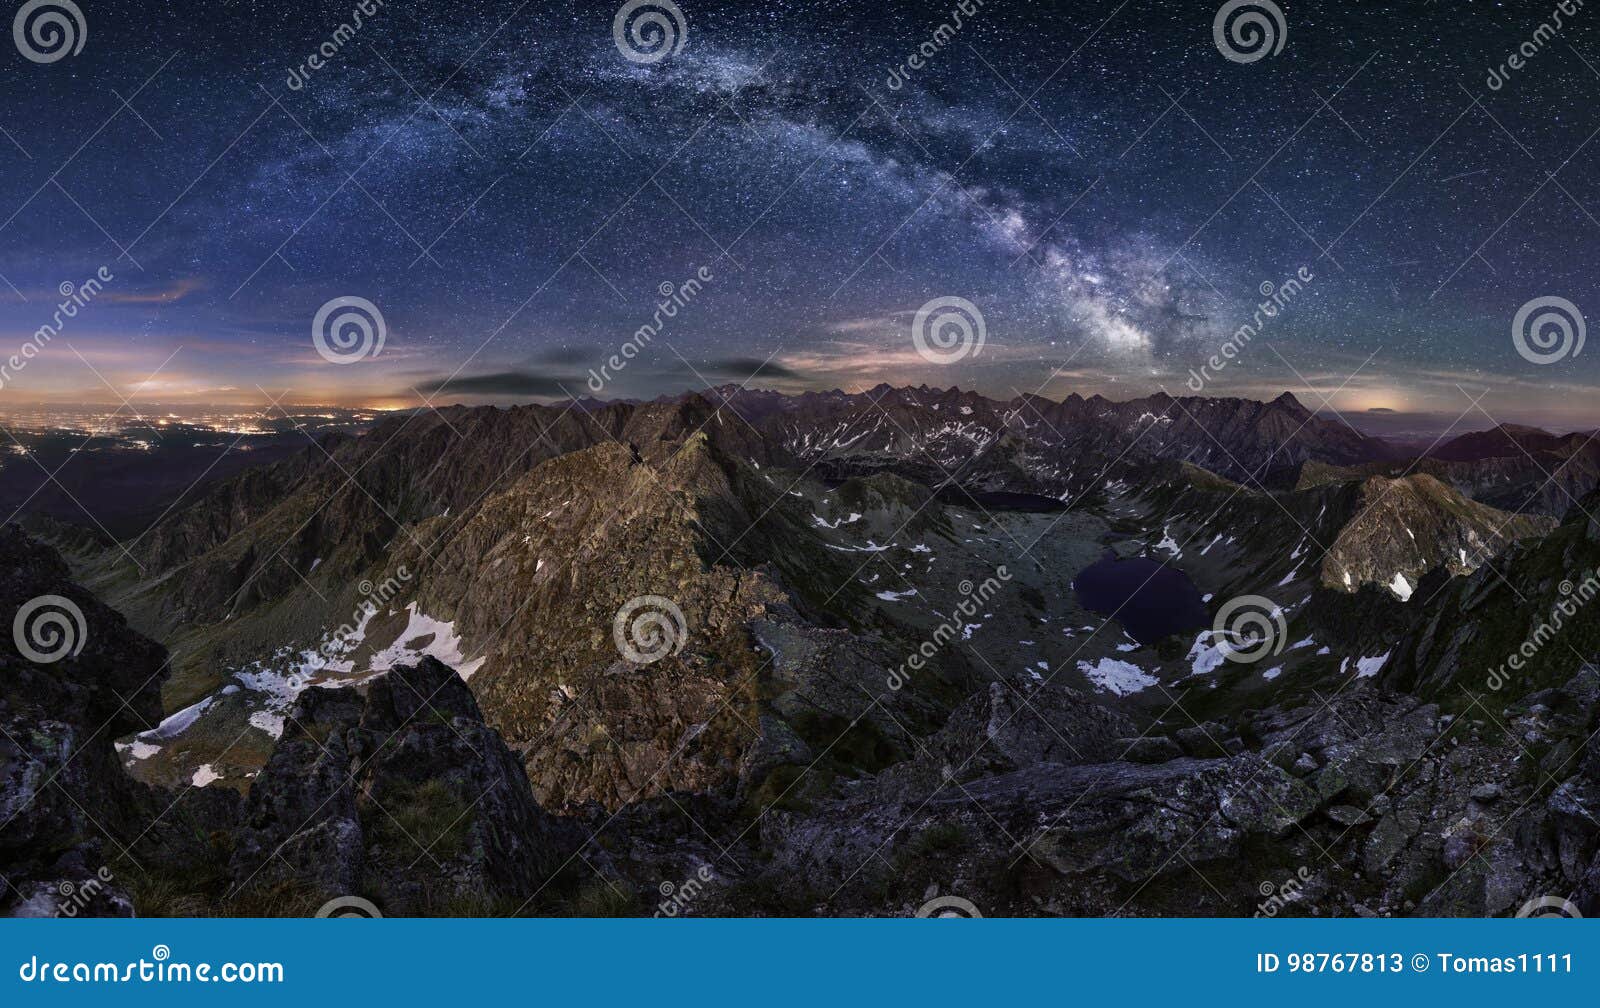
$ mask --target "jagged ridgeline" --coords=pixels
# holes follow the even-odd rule
[[[694,883],[672,913],[903,913],[952,891],[996,914],[1253,914],[1265,881],[1296,879],[1288,912],[1503,913],[1555,885],[1591,898],[1596,838],[1577,819],[1596,769],[1578,744],[1594,722],[1596,638],[1580,614],[1598,561],[1586,446],[1506,427],[1412,460],[1293,399],[988,400],[960,390],[880,388],[787,396],[730,388],[654,401],[409,412],[206,485],[125,548],[52,524],[7,532],[8,622],[37,596],[62,595],[84,611],[89,649],[54,664],[7,656],[28,686],[3,701],[24,748],[8,755],[7,807],[26,811],[0,831],[14,911],[53,912],[48,887],[107,865],[120,882],[93,912],[308,913],[335,896],[361,896],[394,913],[657,912],[664,884]],[[85,821],[26,768],[82,750],[78,798],[105,821]],[[1505,451],[1564,460],[1557,500]],[[1248,600],[1269,638],[1247,661],[1233,614]],[[1535,815],[1539,834],[1495,829],[1517,807]]]

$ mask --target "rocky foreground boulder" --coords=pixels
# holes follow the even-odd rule
[[[913,761],[843,787],[841,797],[800,810],[776,810],[763,817],[761,844],[769,854],[758,885],[728,891],[727,913],[758,889],[773,909],[834,915],[910,912],[941,894],[961,896],[987,915],[1148,916],[1506,916],[1541,896],[1568,900],[1588,917],[1600,912],[1600,758],[1585,743],[1600,727],[1600,679],[1587,669],[1562,687],[1529,696],[1499,716],[1483,706],[1456,716],[1414,698],[1361,687],[1310,703],[1246,714],[1233,728],[1207,723],[1110,743],[1121,715],[1046,686],[1028,704],[998,696],[968,705]],[[1155,762],[1134,762],[1135,756],[1200,751],[1199,737],[1214,738],[1213,758],[1185,754]],[[965,763],[950,759],[953,732],[971,744],[973,726],[982,727]],[[1005,752],[1044,755],[1042,761],[1013,761]]]
[[[117,737],[150,728],[161,718],[160,687],[166,673],[166,650],[129,629],[122,617],[72,581],[65,565],[53,550],[29,539],[17,525],[0,530],[0,778],[0,911],[12,916],[127,915],[134,909],[125,884],[132,865],[125,852],[153,817],[147,790],[123,774],[113,745]]]
[[[282,885],[311,888],[329,899],[350,895],[369,897],[387,914],[512,911],[544,888],[563,866],[575,845],[535,801],[523,767],[494,730],[486,726],[474,696],[453,669],[428,657],[414,666],[398,666],[357,688],[314,687],[302,693],[286,721],[284,735],[249,792],[230,867],[236,891]]]

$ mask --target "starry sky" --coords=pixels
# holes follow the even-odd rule
[[[329,403],[400,408],[430,402],[521,402],[594,394],[589,374],[657,317],[663,291],[710,276],[603,385],[602,397],[648,397],[727,382],[784,390],[920,383],[1011,395],[1183,393],[1195,370],[1259,310],[1263,291],[1303,272],[1313,277],[1205,387],[1206,393],[1270,397],[1289,389],[1309,405],[1385,421],[1414,416],[1479,429],[1503,420],[1589,430],[1599,421],[1600,347],[1538,365],[1518,354],[1512,327],[1526,302],[1555,296],[1600,319],[1600,5],[1533,39],[1554,3],[1282,1],[1267,51],[1229,59],[1213,30],[1221,3],[974,1],[955,29],[951,2],[638,3],[617,40],[618,3],[376,2],[348,34],[356,2],[79,3],[82,48],[40,63],[7,43],[0,59],[0,362],[53,318],[64,285],[112,277],[21,370],[0,375],[0,410],[25,402]],[[312,339],[320,309],[339,298],[369,301],[382,314],[382,348],[351,363],[329,364]],[[919,308],[938,298],[965,298],[982,314],[983,348],[951,362],[929,360],[913,339]],[[1527,42],[1535,53],[1491,85],[1490,74]]]

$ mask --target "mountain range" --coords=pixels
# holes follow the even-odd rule
[[[967,391],[882,386],[793,396],[726,386],[655,401],[426,409],[386,416],[365,430],[305,432],[301,449],[168,493],[157,518],[118,540],[38,514],[0,536],[4,625],[44,595],[73,601],[87,647],[53,663],[5,650],[5,769],[0,784],[0,860],[12,913],[53,913],[61,884],[111,866],[99,913],[308,913],[333,897],[361,895],[390,913],[901,914],[954,895],[993,915],[1251,915],[1282,879],[1298,879],[1280,914],[1502,914],[1551,891],[1600,912],[1600,767],[1584,746],[1600,712],[1599,641],[1579,614],[1544,632],[1564,601],[1580,608],[1600,557],[1600,458],[1591,437],[1508,427],[1459,436],[1415,458],[1293,398],[989,399]]]

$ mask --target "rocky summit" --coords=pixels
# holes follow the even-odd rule
[[[1600,726],[1600,645],[1588,607],[1600,596],[1600,504],[1588,440],[1512,426],[1461,436],[1422,454],[1364,435],[1286,395],[1269,402],[1201,397],[991,399],[957,389],[878,388],[790,395],[728,386],[660,400],[408,411],[219,473],[122,541],[40,515],[0,533],[0,809],[0,910],[15,915],[309,915],[357,901],[387,915],[905,915],[954,898],[993,915],[1506,915],[1548,895],[1600,914],[1600,765],[1588,743]]]

